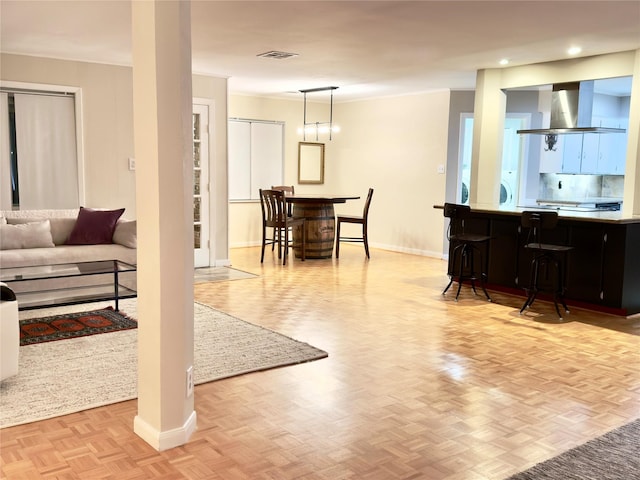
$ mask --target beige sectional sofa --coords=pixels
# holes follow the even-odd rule
[[[66,243],[76,223],[79,211],[77,208],[70,210],[38,210],[16,211],[0,211],[0,268],[6,268],[26,266],[46,265],[116,259],[136,265],[137,240],[136,235],[136,220],[118,219],[110,244],[79,244],[67,245]],[[16,236],[26,238],[22,242]]]
[[[115,224],[115,228],[111,227],[112,235],[99,241],[111,243],[92,243],[96,240],[89,235],[86,239],[77,237],[79,222],[80,222],[79,209],[70,210],[48,210],[0,211],[0,265],[1,269],[29,266],[44,266],[68,263],[88,262],[106,260],[119,260],[135,265],[137,261],[136,221],[119,218]],[[11,284],[11,288],[22,290],[27,286],[20,282]],[[97,225],[95,222],[83,225],[100,230],[103,225]],[[135,276],[129,276],[127,283],[135,282]],[[68,244],[72,239],[73,234],[76,239],[75,244]],[[85,209],[85,213],[92,209]]]

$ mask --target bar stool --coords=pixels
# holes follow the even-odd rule
[[[465,220],[470,217],[471,211],[470,206],[448,203],[444,204],[444,216],[450,219],[447,233],[447,237],[450,243],[450,255],[448,269],[450,281],[442,293],[444,295],[457,277],[458,287],[455,299],[457,303],[463,281],[469,280],[473,291],[477,296],[475,281],[480,280],[482,290],[489,301],[492,301],[485,287],[486,272],[484,272],[484,261],[482,253],[482,249],[489,241],[491,237],[487,235],[471,233],[465,233]],[[476,272],[476,265],[475,256],[476,252],[479,256],[480,266],[480,272]],[[457,276],[454,272],[457,260],[459,264]]]
[[[529,229],[526,242],[524,247],[533,251],[534,257],[531,263],[531,267],[529,288],[524,288],[528,295],[526,300],[519,313],[521,314],[524,310],[532,305],[539,291],[549,291],[553,293],[554,305],[559,318],[563,320],[558,304],[559,300],[567,313],[569,313],[564,297],[565,284],[564,282],[566,254],[574,247],[562,245],[542,243],[542,231],[555,229],[558,221],[558,212],[523,211],[521,219],[521,226]],[[552,270],[556,271],[551,279]]]

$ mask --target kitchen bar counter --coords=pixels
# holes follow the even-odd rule
[[[562,209],[558,210],[559,219],[557,228],[551,232],[549,242],[574,246],[573,250],[568,254],[566,274],[566,298],[569,305],[584,307],[624,316],[640,313],[640,217],[624,217],[620,211],[584,212]],[[549,208],[527,207],[492,207],[471,205],[472,216],[466,223],[466,232],[490,235],[491,239],[485,257],[489,288],[520,294],[524,294],[524,287],[528,286],[531,260],[531,253],[524,248],[527,233],[520,226],[521,212],[533,210],[549,211]]]
[[[537,206],[498,207],[476,204],[471,204],[472,211],[487,213],[498,213],[506,215],[514,215],[519,217],[523,211],[533,211],[537,210],[544,211],[556,210],[561,219],[568,219],[587,222],[623,224],[636,223],[640,223],[640,216],[623,216],[621,211],[609,211],[605,210],[599,211],[594,211],[591,209],[585,209],[581,210],[580,207],[563,207],[557,208],[535,205]]]

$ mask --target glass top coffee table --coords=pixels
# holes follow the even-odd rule
[[[119,310],[119,300],[138,296],[135,287],[136,266],[117,260],[107,260],[103,261],[70,263],[41,266],[29,266],[10,268],[0,268],[0,281],[4,282],[15,292],[19,310],[25,310],[53,306],[57,306],[100,301],[115,301],[115,310]],[[127,280],[128,286],[122,285],[123,279]]]

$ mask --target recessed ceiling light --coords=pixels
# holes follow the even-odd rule
[[[568,49],[567,53],[570,55],[576,55],[582,52],[582,49],[579,47],[575,46]]]
[[[501,65],[505,65],[509,64],[509,60],[505,58],[504,58],[499,61],[500,66]]]

